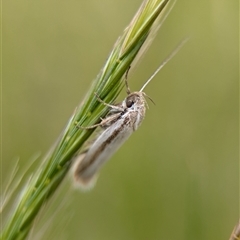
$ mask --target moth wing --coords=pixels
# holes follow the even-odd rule
[[[92,176],[88,178],[82,178],[81,175],[79,175],[77,170],[79,166],[85,157],[87,153],[87,151],[86,151],[77,156],[74,162],[72,169],[72,176],[74,176],[74,187],[79,188],[82,190],[90,190],[94,187],[98,177],[98,173],[97,173]]]
[[[109,160],[111,157],[120,147],[128,138],[133,132],[133,128],[129,124],[125,124],[130,120],[126,118],[124,119],[120,119],[104,131],[102,133],[90,147],[88,151],[84,152],[77,157],[74,164],[73,170],[73,174],[76,185],[83,189],[91,189],[94,185],[97,179],[99,169],[103,166],[105,162]]]

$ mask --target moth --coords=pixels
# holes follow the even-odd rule
[[[143,91],[148,84],[163,67],[177,52],[183,44],[183,41],[157,69],[151,77],[150,77],[139,91],[131,92],[127,80],[127,76],[125,79],[125,83],[127,91],[127,96],[120,104],[113,105],[106,103],[99,98],[97,94],[95,94],[98,100],[103,104],[107,106],[111,109],[105,119],[100,122],[102,123],[87,127],[82,127],[85,129],[95,128],[99,126],[103,127],[103,131],[97,138],[90,147],[76,158],[73,169],[74,181],[83,188],[89,188],[93,186],[96,180],[99,169],[101,168],[132,134],[135,131],[139,128],[145,116],[147,104],[146,97],[152,101],[152,99]]]

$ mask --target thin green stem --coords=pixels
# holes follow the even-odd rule
[[[112,103],[116,99],[122,88],[122,78],[129,67],[140,53],[141,48],[150,41],[149,36],[154,29],[155,23],[161,20],[161,16],[167,5],[170,0],[145,0],[131,22],[115,45],[102,70],[95,80],[83,102],[76,110],[70,119],[66,127],[55,146],[45,158],[44,163],[25,187],[25,190],[19,198],[17,206],[14,206],[13,213],[4,228],[1,237],[2,240],[6,240],[25,239],[27,236],[39,211],[43,205],[56,190],[70,168],[73,157],[78,151],[94,130],[83,130],[76,125],[89,126],[98,123],[101,117],[104,117],[107,113],[107,107],[100,103],[95,96],[95,92],[99,95],[102,100],[108,103]]]

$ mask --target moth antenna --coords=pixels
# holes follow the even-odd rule
[[[161,64],[152,75],[146,82],[140,90],[141,93],[144,89],[157,74],[172,58],[176,55],[183,46],[189,39],[190,38],[186,38],[180,42],[174,50]]]
[[[130,65],[127,70],[125,75],[125,79],[126,91],[128,95],[131,93],[130,88],[128,84],[127,78],[128,76],[129,71],[131,67]]]

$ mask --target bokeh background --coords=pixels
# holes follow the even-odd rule
[[[84,193],[73,188],[70,175],[64,182],[37,219],[30,239],[83,239],[87,240],[102,239],[122,239],[129,240],[162,239],[197,240],[228,239],[239,215],[238,113],[239,45],[238,30],[239,1],[229,1],[207,0],[199,1],[179,0],[160,30],[152,46],[142,60],[130,74],[129,81],[132,90],[138,90],[163,60],[184,37],[191,36],[190,40],[156,77],[146,89],[146,93],[157,103],[155,107],[150,101],[145,120],[140,128],[116,154],[102,170],[98,182],[92,191]],[[140,5],[142,0],[60,1],[20,1],[3,1],[3,34],[2,61],[3,65],[2,144],[3,148],[1,169],[2,181],[5,185],[18,158],[21,174],[40,151],[43,156],[56,140],[75,108],[83,98],[91,83],[102,67],[115,41],[128,24]],[[124,90],[118,101],[123,99],[125,95]]]

